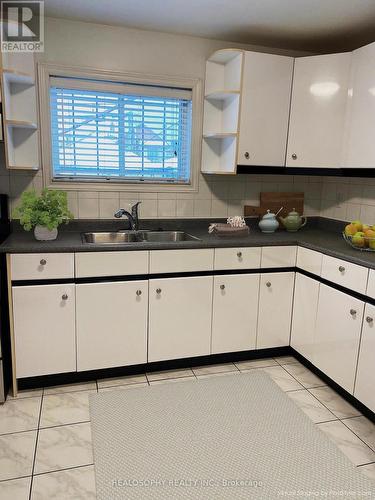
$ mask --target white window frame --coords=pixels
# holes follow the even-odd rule
[[[111,191],[116,192],[120,191],[137,192],[198,192],[198,176],[200,169],[203,108],[202,81],[198,79],[174,76],[147,75],[136,73],[120,72],[91,68],[81,68],[45,63],[38,63],[38,70],[41,152],[43,175],[43,183],[45,187],[70,191]],[[97,181],[71,181],[53,180],[52,167],[51,126],[50,113],[50,77],[69,77],[107,82],[136,84],[191,89],[192,95],[192,123],[190,164],[191,169],[190,184],[173,184],[157,182],[144,184],[124,181],[119,182]]]

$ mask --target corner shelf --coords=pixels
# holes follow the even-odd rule
[[[211,93],[205,95],[205,99],[212,100],[223,100],[230,99],[240,94],[240,90],[216,90],[216,91],[209,92]]]
[[[230,137],[235,137],[237,136],[237,132],[220,132],[216,133],[212,132],[213,133],[207,133],[203,134],[203,137],[206,139],[211,139],[209,138],[218,139],[222,139]]]
[[[31,74],[15,70],[9,69],[3,69],[3,75],[5,82],[10,83],[20,84],[27,85],[35,85],[35,80],[33,75]]]
[[[29,121],[17,120],[7,120],[6,119],[5,124],[7,127],[18,128],[26,129],[37,130],[38,127],[37,124]]]

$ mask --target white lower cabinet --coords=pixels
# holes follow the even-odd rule
[[[12,292],[13,298],[14,328],[16,359],[16,377],[20,378],[76,371],[75,320],[75,285],[66,284],[64,285],[38,285],[13,287]]]
[[[273,347],[288,346],[290,341],[290,334],[294,280],[295,272],[287,272],[285,273],[268,273],[261,275],[260,282],[258,323],[257,340],[257,349]]]
[[[321,283],[320,288],[315,335],[315,344],[313,360],[314,365],[347,391],[353,394],[363,313],[364,309],[364,302]]]
[[[213,310],[212,325],[212,337],[211,354],[248,350],[256,348],[256,337],[258,306],[259,282],[259,274],[243,274],[241,275],[214,276]]]
[[[363,323],[360,350],[358,362],[357,376],[355,385],[354,396],[371,410],[375,413],[375,329],[375,306],[368,304],[366,304]]]
[[[293,312],[291,336],[291,346],[299,353],[312,362],[314,349],[315,328],[318,304],[320,283],[314,279],[308,277],[300,273],[296,273],[294,295]]]
[[[203,277],[192,277],[170,278],[150,280],[149,285],[149,329],[148,362],[206,355],[210,354],[211,334],[212,302],[212,295],[213,277],[208,275]]]
[[[76,286],[77,367],[77,371],[141,364],[147,362],[148,280],[138,281],[80,284]]]

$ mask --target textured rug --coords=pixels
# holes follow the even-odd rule
[[[375,484],[365,477],[283,392],[265,373],[255,371],[247,374],[221,376],[198,380],[169,383],[145,387],[91,394],[90,401],[97,493],[98,500],[135,499],[139,500],[190,499],[214,500],[300,498],[375,498]]]

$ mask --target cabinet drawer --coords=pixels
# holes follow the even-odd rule
[[[368,269],[362,266],[332,257],[325,255],[324,254],[322,264],[322,277],[354,291],[365,294],[367,285]]]
[[[150,251],[150,273],[154,274],[157,273],[193,272],[198,271],[209,271],[213,269],[213,261],[214,253],[213,249],[192,249],[190,250],[160,250]]]
[[[323,256],[320,252],[315,251],[302,247],[298,247],[297,256],[297,267],[306,271],[314,274],[320,276],[321,272]]]
[[[148,273],[148,251],[121,251],[117,252],[87,252],[75,254],[76,277],[85,277],[135,275]]]
[[[375,270],[370,269],[368,279],[367,290],[366,295],[370,297],[375,299]]]
[[[296,260],[296,246],[273,246],[269,247],[263,247],[262,251],[261,268],[295,267]]]
[[[11,280],[26,280],[49,279],[70,278],[74,278],[74,254],[70,253],[38,253],[34,254],[15,254],[11,255]]]
[[[257,269],[260,267],[261,255],[261,247],[243,247],[239,248],[227,248],[215,249],[214,270],[248,269]]]

